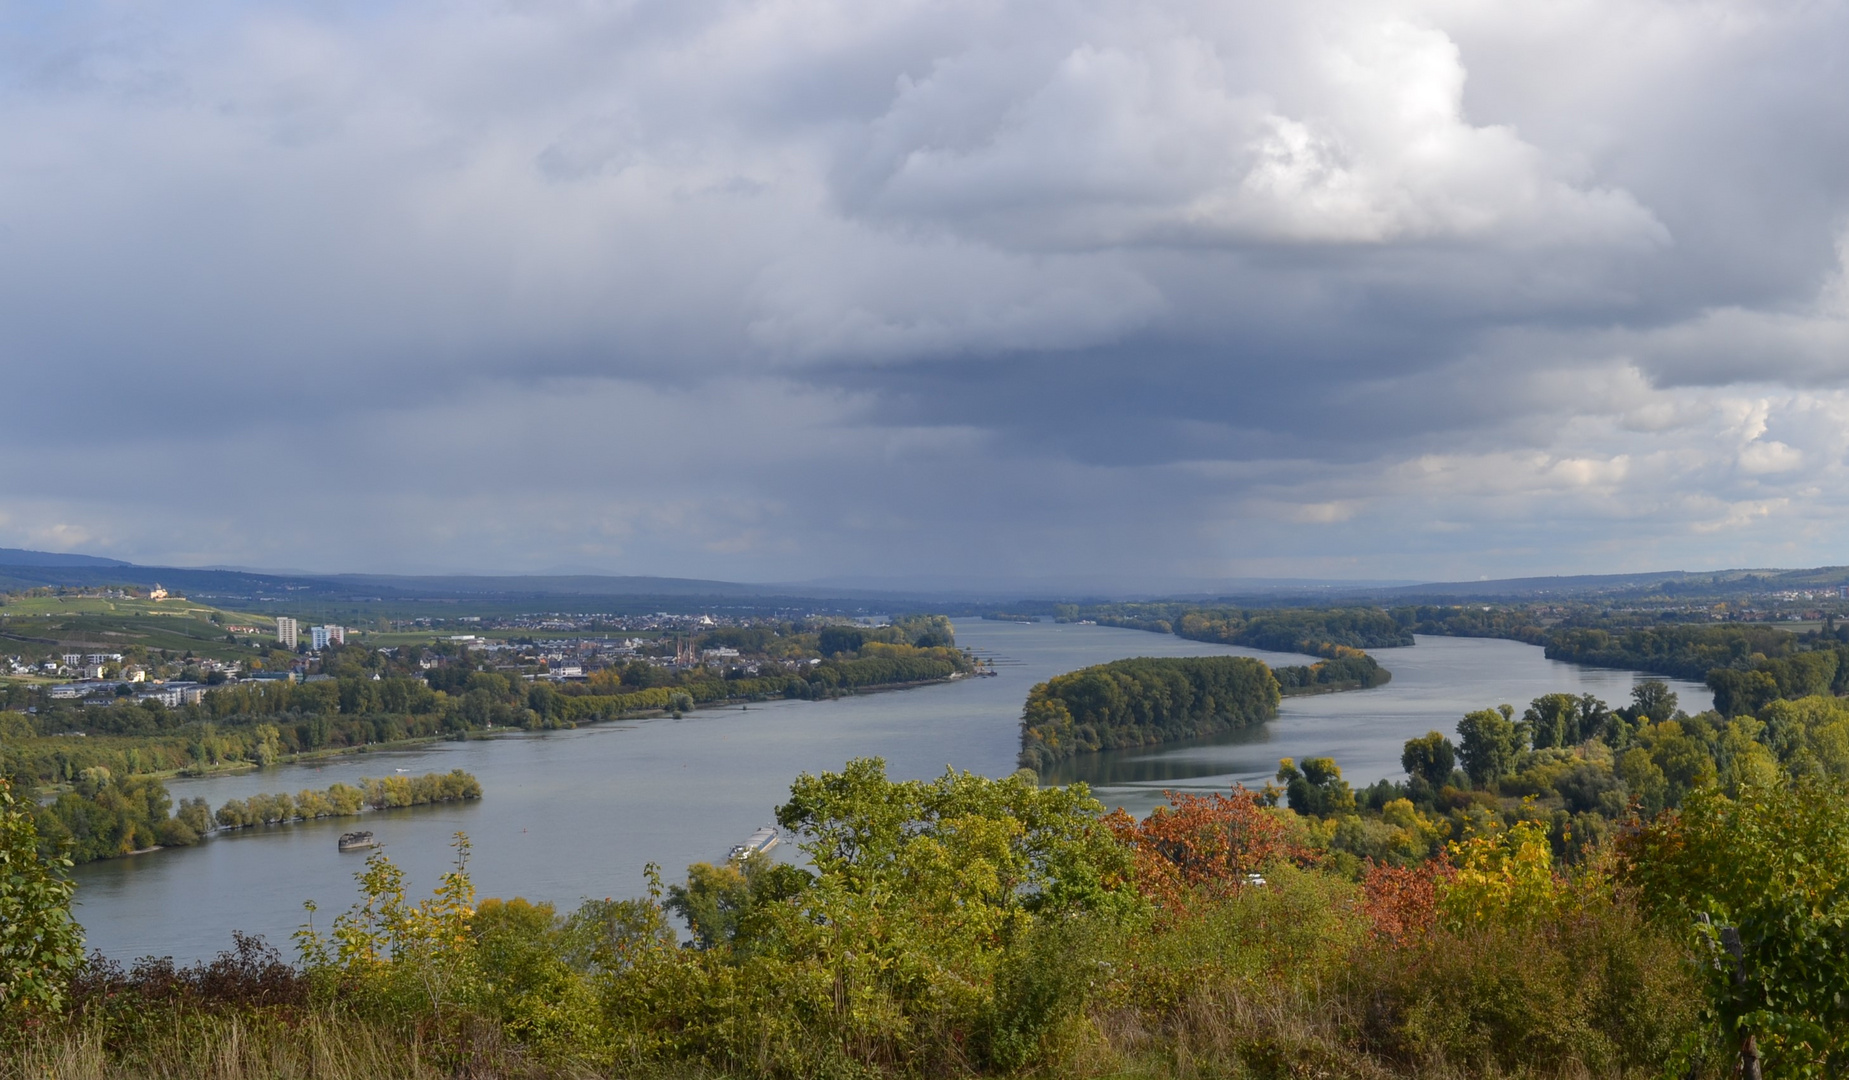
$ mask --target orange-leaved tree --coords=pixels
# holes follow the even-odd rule
[[[1282,860],[1304,865],[1316,860],[1317,854],[1295,841],[1291,825],[1275,811],[1263,805],[1255,794],[1239,786],[1230,795],[1216,792],[1204,795],[1165,793],[1170,802],[1139,822],[1120,808],[1104,819],[1118,839],[1134,851],[1138,888],[1161,907],[1172,912],[1181,910],[1191,896],[1223,897],[1239,889],[1271,863]]]
[[[1363,909],[1378,936],[1399,945],[1406,945],[1423,939],[1437,924],[1442,889],[1455,877],[1455,870],[1446,854],[1417,865],[1402,867],[1370,861],[1362,877]]]

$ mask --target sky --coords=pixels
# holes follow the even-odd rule
[[[1143,587],[1241,577],[1422,580],[1849,562],[1849,4],[1807,2],[1191,0],[631,0],[12,3],[0,16],[0,546],[79,551],[148,563],[384,572],[602,572],[770,581],[936,577]]]

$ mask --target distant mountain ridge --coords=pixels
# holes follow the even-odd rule
[[[865,603],[914,602],[989,604],[1005,598],[1051,600],[1173,599],[1265,606],[1308,606],[1333,603],[1453,603],[1464,600],[1522,600],[1644,594],[1692,594],[1749,586],[1762,589],[1832,588],[1849,584],[1849,565],[1790,570],[1773,568],[1546,576],[1415,584],[1379,581],[1320,581],[1309,579],[1223,579],[1217,583],[1189,580],[1184,587],[1163,591],[1087,586],[1079,579],[1020,581],[1011,589],[1005,580],[940,576],[850,577],[772,584],[636,575],[561,574],[457,575],[322,574],[143,566],[99,556],[0,548],[0,590],[48,586],[87,587],[164,584],[173,590],[270,601],[311,600],[327,602],[493,600],[503,602],[621,598],[633,604],[644,599],[735,599],[796,604],[804,600],[847,600]]]
[[[1451,582],[1406,586],[1371,594],[1403,602],[1421,598],[1446,599],[1539,599],[1548,597],[1577,598],[1653,593],[1672,595],[1694,595],[1748,586],[1771,590],[1833,588],[1849,584],[1849,566],[1829,566],[1804,569],[1753,568],[1710,571],[1675,571],[1626,574],[1531,577],[1469,582]]]

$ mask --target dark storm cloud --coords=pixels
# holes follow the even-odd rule
[[[0,542],[165,559],[370,569],[592,569],[766,578],[852,573],[1106,574],[1116,582],[1260,573],[1417,576],[1838,560],[1849,424],[1849,287],[1844,278],[1849,138],[1834,80],[1842,9],[1794,4],[1316,2],[766,3],[201,5],[160,12],[83,5],[18,13],[0,27],[0,370],[8,395]]]

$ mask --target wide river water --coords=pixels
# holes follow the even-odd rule
[[[357,896],[352,877],[364,856],[337,853],[335,839],[349,828],[369,828],[409,876],[413,896],[427,895],[451,860],[451,834],[465,830],[474,846],[470,870],[480,894],[552,901],[565,911],[587,897],[640,895],[651,860],[672,882],[691,861],[715,861],[773,815],[798,773],[837,769],[851,757],[880,756],[894,778],[924,778],[954,768],[999,777],[1015,770],[1020,710],[1030,686],[1062,672],[1122,657],[1241,654],[1284,665],[1305,658],[1187,641],[1171,636],[1105,627],[964,620],[958,624],[958,643],[994,660],[999,676],[821,702],[783,701],[655,719],[344,756],[315,763],[169,783],[174,798],[202,796],[213,806],[261,792],[296,791],[372,776],[464,769],[479,777],[486,796],[477,802],[405,809],[220,835],[198,846],[88,864],[77,869],[79,917],[91,947],[122,960],[148,954],[201,960],[229,946],[233,929],[263,935],[286,952],[309,898],[318,903],[321,928]],[[1140,750],[1089,755],[1047,779],[1089,782],[1103,803],[1145,813],[1167,791],[1262,785],[1283,757],[1333,756],[1356,786],[1404,775],[1398,761],[1404,740],[1435,729],[1452,735],[1463,712],[1507,702],[1518,707],[1546,692],[1592,693],[1615,705],[1626,703],[1637,674],[1545,660],[1541,648],[1499,640],[1420,637],[1417,646],[1375,653],[1394,679],[1373,690],[1286,699],[1276,719],[1258,730]],[[1711,708],[1711,695],[1700,685],[1670,681],[1688,712]]]

